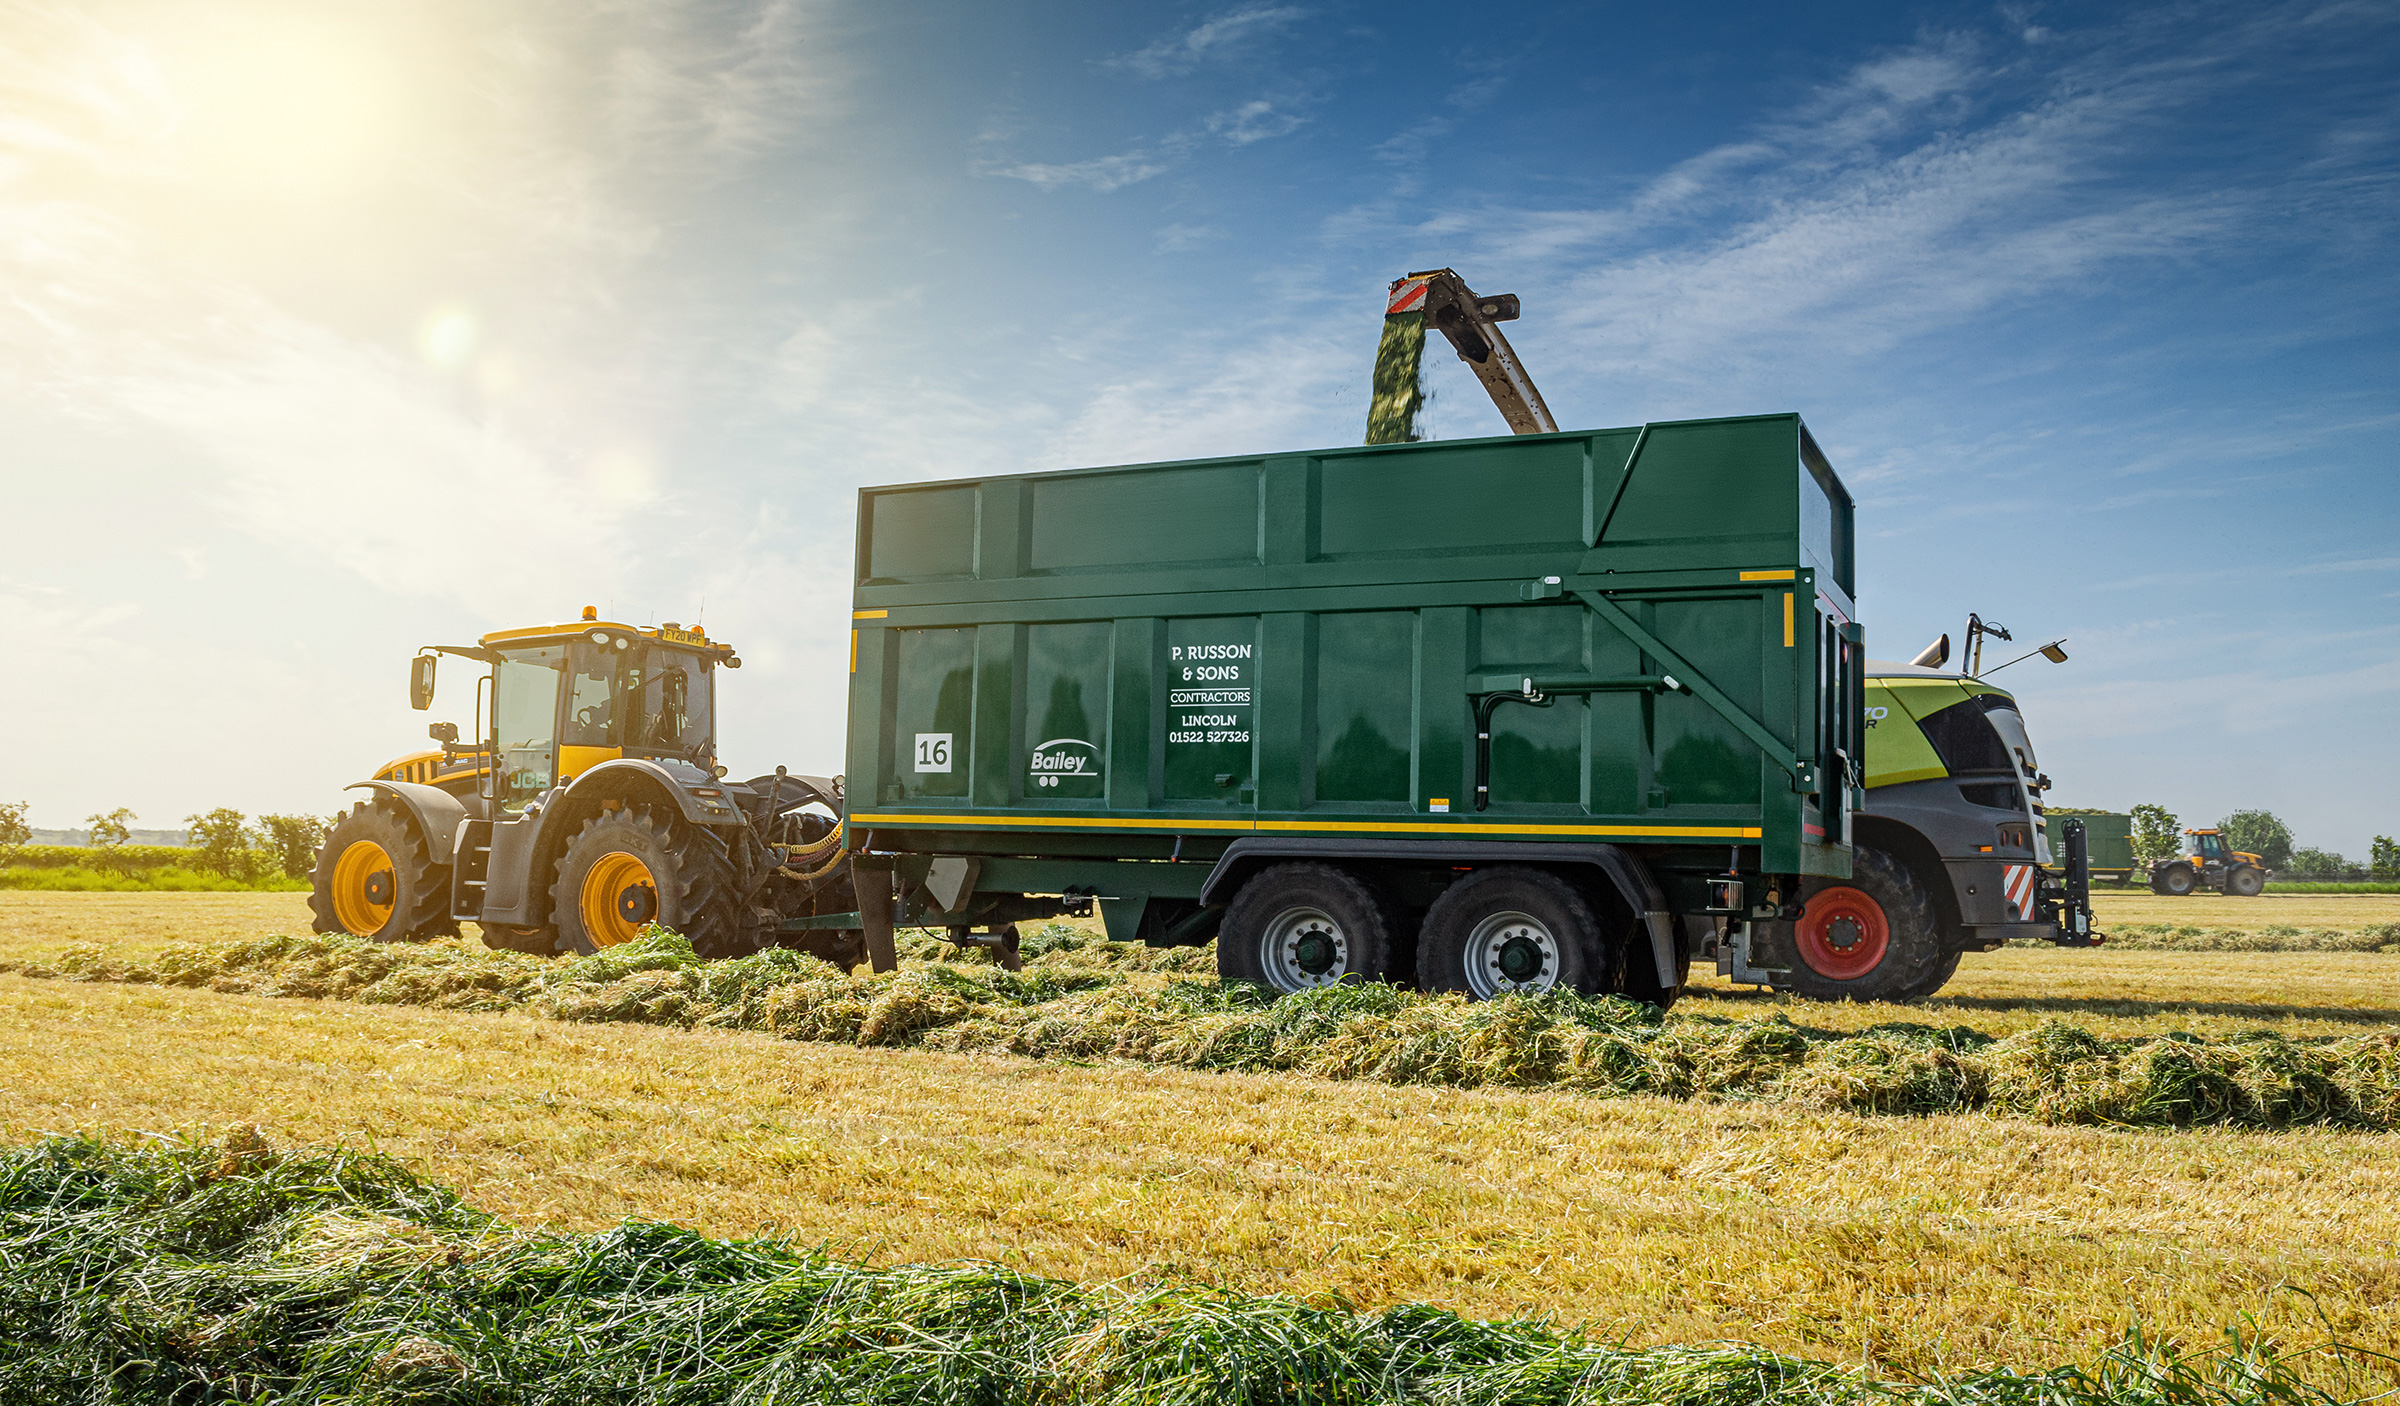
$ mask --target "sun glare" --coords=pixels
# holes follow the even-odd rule
[[[370,35],[298,9],[273,8],[248,11],[210,6],[181,13],[162,34],[156,65],[176,103],[179,133],[200,177],[252,187],[265,186],[296,195],[317,194],[370,178],[385,168],[402,136],[405,86],[391,59],[379,52]]]
[[[452,304],[436,308],[427,314],[420,327],[418,339],[419,350],[429,363],[444,370],[454,371],[465,367],[474,355],[480,339],[480,330],[474,314],[464,307]]]

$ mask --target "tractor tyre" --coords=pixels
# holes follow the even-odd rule
[[[1316,863],[1288,863],[1266,869],[1244,884],[1225,912],[1216,946],[1220,978],[1258,983],[1279,994],[1338,984],[1385,980],[1388,969],[1391,921],[1384,902],[1367,884],[1346,871]]]
[[[583,824],[558,860],[551,895],[557,950],[584,956],[633,939],[651,922],[685,936],[700,957],[712,959],[744,955],[756,948],[746,937],[731,882],[731,868],[712,834],[642,805],[608,810]]]
[[[1854,848],[1852,879],[1812,881],[1804,890],[1803,915],[1796,921],[1759,924],[1768,954],[1767,966],[1786,970],[1773,981],[1776,989],[1819,1000],[1902,1001],[1927,990],[1949,949],[1941,940],[1932,899],[1924,886],[1901,861],[1882,851],[1861,845]]]
[[[2260,869],[2246,864],[2235,868],[2228,874],[2225,885],[2225,893],[2231,896],[2255,897],[2262,894],[2267,875]]]
[[[1608,962],[1601,923],[1582,894],[1557,875],[1530,868],[1499,866],[1477,870],[1449,886],[1428,910],[1419,943],[1418,981],[1426,993],[1457,992],[1479,999],[1563,989],[1591,992],[1604,980]],[[1652,961],[1645,934],[1637,940],[1635,954],[1646,964]]]
[[[2198,875],[2190,864],[2177,863],[2160,870],[2154,879],[2153,886],[2155,892],[2171,896],[2185,896],[2194,893],[2199,887]]]
[[[1937,993],[1954,976],[1964,954],[1960,949],[1951,949],[1918,981],[1912,984],[1898,999],[1912,1001],[1928,998]]]
[[[457,932],[450,918],[450,866],[434,863],[430,845],[411,814],[396,800],[382,795],[359,803],[330,829],[316,864],[310,900],[315,932],[344,932],[381,941],[415,940]]]

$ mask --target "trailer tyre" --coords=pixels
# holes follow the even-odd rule
[[[1536,994],[1556,988],[1590,991],[1603,964],[1598,960],[1602,929],[1590,906],[1571,884],[1543,870],[1501,866],[1477,870],[1450,886],[1428,910],[1419,942],[1418,985],[1427,992],[1461,992],[1480,1000],[1508,994]],[[1645,963],[1653,961],[1645,938],[1637,955]]]
[[[1385,905],[1373,889],[1348,872],[1320,863],[1291,863],[1268,868],[1247,881],[1226,910],[1216,945],[1221,978],[1258,983],[1280,994],[1349,982],[1380,981],[1387,976],[1391,924]]]
[[[606,811],[586,822],[558,860],[551,895],[558,950],[583,955],[633,939],[651,922],[687,937],[698,955],[709,959],[743,955],[752,948],[742,944],[742,930],[732,892],[730,867],[705,830],[640,806]]]
[[[313,874],[310,901],[315,932],[344,932],[381,941],[413,940],[457,931],[449,916],[450,867],[434,863],[430,847],[413,817],[397,802],[382,795],[360,802],[329,831]]]
[[[1769,964],[1787,971],[1775,979],[1776,988],[1816,1000],[1909,1000],[1929,991],[1947,950],[1940,940],[1932,898],[1905,864],[1885,852],[1861,844],[1853,850],[1851,880],[1815,882],[1806,892],[1802,916],[1795,922],[1765,925],[1772,954]]]

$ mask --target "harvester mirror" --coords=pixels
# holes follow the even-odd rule
[[[2069,657],[2063,647],[2063,640],[2042,646],[2040,652],[2051,663],[2065,663]]]
[[[433,700],[435,690],[437,655],[426,653],[412,658],[410,681],[410,701],[413,709],[421,711],[429,708]]]

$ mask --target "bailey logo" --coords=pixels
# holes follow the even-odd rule
[[[1078,739],[1061,738],[1043,742],[1033,749],[1029,763],[1029,781],[1034,787],[1057,788],[1064,782],[1080,779],[1097,780],[1102,776],[1097,748],[1092,743]]]

